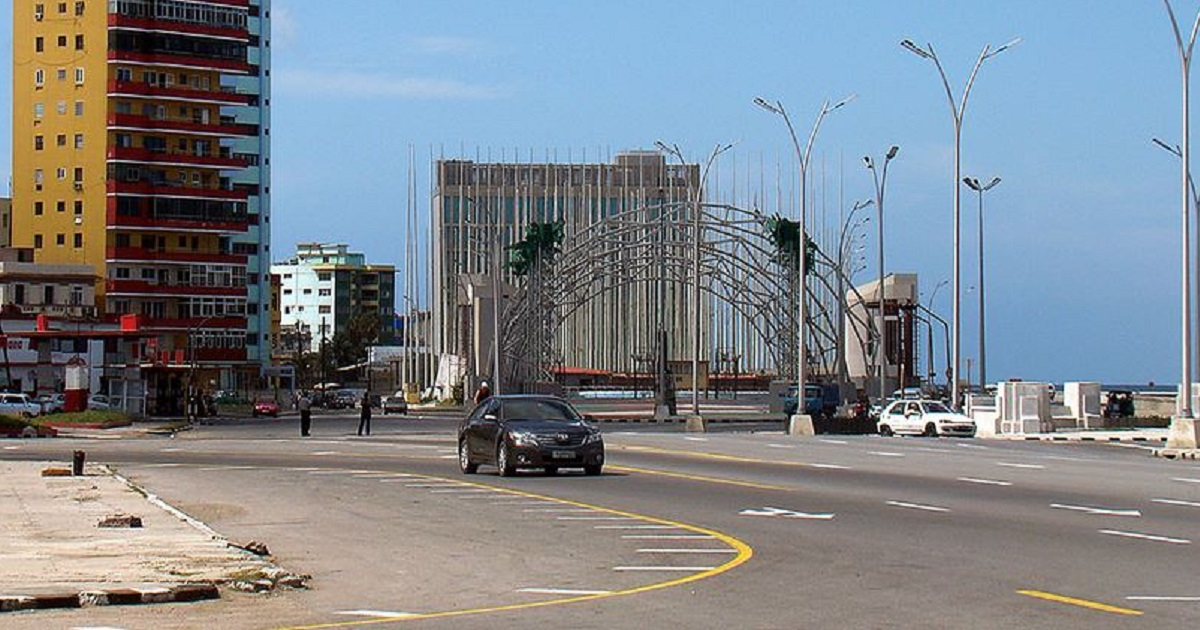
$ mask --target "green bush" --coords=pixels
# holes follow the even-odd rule
[[[28,427],[30,423],[24,419],[9,415],[0,415],[0,430],[9,430],[13,429],[18,430]]]
[[[66,425],[77,424],[98,425],[104,428],[127,426],[133,423],[131,417],[123,411],[115,410],[88,410],[83,412],[63,413],[41,416],[34,419],[34,424],[45,424]]]

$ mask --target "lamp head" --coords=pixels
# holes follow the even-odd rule
[[[770,103],[770,102],[760,97],[757,97],[753,100],[754,104],[765,110],[775,114],[782,114],[782,109],[779,105]]]
[[[899,44],[905,49],[923,58],[929,59],[933,56],[927,51],[918,46],[909,39],[905,39]]]
[[[893,145],[889,150],[886,155],[886,159],[889,160],[894,159],[898,153],[900,147]]]
[[[980,191],[983,190],[977,179],[969,177],[964,177],[962,180],[964,184],[973,190]]]

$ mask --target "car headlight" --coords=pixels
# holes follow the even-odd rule
[[[583,442],[585,444],[600,443],[602,440],[601,434],[598,432],[591,432],[586,435]]]
[[[523,446],[535,446],[538,444],[536,436],[532,433],[524,431],[515,431],[508,434],[510,440],[514,445]]]

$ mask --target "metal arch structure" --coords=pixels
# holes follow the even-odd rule
[[[684,318],[693,323],[696,314],[690,312],[694,255],[694,202],[679,201],[640,205],[600,219],[565,236],[562,253],[551,264],[534,264],[503,311],[502,345],[507,383],[550,380],[552,368],[563,365],[559,344],[580,342],[563,338],[562,323],[592,300],[639,285],[653,299],[643,312],[621,316],[651,318],[660,330],[678,319],[667,312],[671,307],[688,310]],[[796,267],[785,264],[766,234],[767,215],[756,208],[746,209],[726,203],[699,203],[701,291],[708,297],[699,316],[706,319],[707,348],[701,347],[702,358],[714,352],[714,313],[722,308],[761,341],[779,378],[794,378],[797,366]],[[817,298],[818,292],[836,295],[836,276],[846,272],[837,262],[819,249],[808,279],[808,302],[818,307],[808,310],[808,370],[839,382],[845,379],[844,366],[838,363],[838,319],[848,312],[843,308],[832,309]],[[870,329],[874,323],[867,318],[850,327],[864,344],[860,331]],[[845,296],[838,296],[835,303],[844,306]],[[649,340],[634,344],[646,348]]]

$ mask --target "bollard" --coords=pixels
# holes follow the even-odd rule
[[[82,476],[84,473],[84,465],[86,457],[85,451],[79,450],[73,451],[72,476]]]

